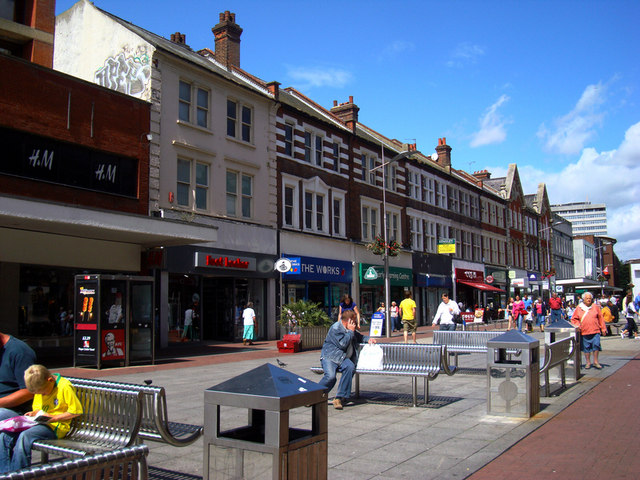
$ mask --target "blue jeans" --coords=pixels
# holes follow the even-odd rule
[[[351,396],[352,380],[356,367],[350,359],[345,358],[341,364],[336,363],[326,359],[321,359],[321,362],[324,373],[323,377],[318,383],[326,387],[330,391],[336,383],[337,372],[341,372],[341,377],[336,395],[336,398],[347,399]]]
[[[561,320],[562,318],[561,309],[551,309],[550,312],[550,317],[549,319],[550,323]]]
[[[18,470],[29,467],[31,463],[31,454],[32,444],[37,440],[57,438],[53,430],[49,427],[45,425],[36,425],[20,433],[2,431],[0,434],[0,473],[5,473]]]
[[[11,409],[5,408],[0,408],[0,421],[20,415],[21,414]]]
[[[521,314],[517,316],[516,321],[517,328],[520,332],[522,330],[523,314],[522,316]]]
[[[439,330],[444,331],[455,331],[456,329],[456,324],[454,323],[450,324],[440,324],[440,326]]]

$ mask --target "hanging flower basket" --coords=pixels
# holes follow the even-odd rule
[[[373,242],[367,244],[366,248],[376,255],[384,255],[385,251],[385,244],[384,239],[380,236],[376,236]],[[386,244],[389,257],[390,256],[397,256],[401,247],[401,245],[394,240],[392,240]]]

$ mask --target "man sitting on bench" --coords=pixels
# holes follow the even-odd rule
[[[334,407],[339,410],[343,409],[342,401],[348,399],[351,394],[352,380],[357,364],[358,344],[363,343],[375,344],[377,340],[362,335],[357,329],[356,313],[352,310],[347,310],[342,312],[341,318],[331,326],[324,342],[321,352],[321,360],[324,376],[318,383],[326,387],[329,392],[336,383],[337,372],[341,372],[341,377],[336,395],[333,401]]]

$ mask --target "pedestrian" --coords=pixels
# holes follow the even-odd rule
[[[614,318],[611,310],[612,306],[612,301],[608,300],[605,305],[601,307],[602,315],[606,325],[607,332],[607,336],[611,336],[612,334],[611,328],[609,324],[610,323],[614,322]]]
[[[629,293],[626,298],[626,303],[625,316],[627,323],[625,327],[621,333],[621,338],[625,338],[625,334],[630,338],[635,338],[638,331],[637,325],[635,319],[637,312],[633,301],[633,297],[632,293]]]
[[[341,320],[342,313],[345,311],[352,310],[356,314],[357,322],[357,328],[360,329],[361,325],[361,316],[357,304],[355,304],[351,296],[347,293],[343,295],[343,299],[339,306],[338,320]]]
[[[25,371],[36,362],[36,355],[33,349],[24,342],[10,335],[0,332],[0,420],[2,420],[23,414],[30,410],[33,394],[28,390],[24,380]]]
[[[390,309],[389,308],[390,314],[390,318],[392,331],[399,331],[400,327],[398,319],[399,315],[399,309],[395,301],[392,301],[392,303]]]
[[[541,297],[538,297],[534,305],[536,320],[536,326],[539,326],[541,332],[544,332],[544,328],[546,319],[547,312],[546,305],[542,301]]]
[[[506,307],[506,311],[508,322],[508,330],[510,330],[514,328],[514,320],[513,311],[514,301],[513,297],[509,297],[508,303]]]
[[[321,352],[321,362],[324,373],[323,377],[318,383],[326,387],[329,392],[337,381],[337,372],[341,373],[341,377],[333,404],[335,409],[343,410],[343,402],[347,401],[351,395],[352,380],[357,363],[358,351],[358,345],[364,343],[375,344],[377,340],[362,335],[357,329],[356,313],[352,310],[346,310],[335,323],[331,326],[323,344]]]
[[[45,413],[47,418],[45,422],[35,425],[21,432],[12,432],[4,431],[0,433],[0,473],[5,473],[22,469],[28,467],[31,463],[31,453],[32,445],[36,440],[63,438],[69,431],[72,419],[82,414],[82,406],[76,395],[73,387],[69,381],[59,375],[52,375],[47,368],[41,365],[31,365],[24,374],[24,381],[29,392],[33,394],[32,410],[24,414],[28,416],[34,416],[41,411]]]
[[[551,297],[548,302],[550,311],[549,319],[549,323],[553,323],[562,319],[562,302],[561,298],[559,298],[557,293],[553,292]]]
[[[445,331],[455,331],[457,325],[454,320],[455,316],[460,314],[460,310],[456,302],[449,299],[448,293],[443,293],[441,296],[441,302],[437,310],[433,320],[432,325],[440,325],[440,330]]]
[[[253,302],[249,301],[246,306],[242,314],[244,327],[243,334],[243,345],[252,345],[256,335],[257,324],[256,321],[256,316],[255,312],[253,308]]]
[[[532,307],[533,301],[533,299],[526,294],[525,294],[523,298],[525,309]]]
[[[198,311],[197,310],[198,306],[198,302],[194,302],[194,303],[190,308],[185,311],[184,327],[182,335],[182,340],[183,342],[187,341],[187,335],[191,341],[193,339],[193,324],[198,315]]]
[[[519,295],[516,295],[516,297],[512,307],[513,311],[513,315],[518,331],[522,331],[522,324],[523,320],[527,313],[524,302],[521,300]]]
[[[604,368],[599,364],[598,357],[601,350],[600,335],[606,335],[606,326],[601,313],[600,308],[593,300],[593,294],[586,292],[582,296],[582,301],[576,308],[571,318],[571,323],[580,329],[581,337],[581,347],[586,359],[585,369],[590,369],[592,366],[597,369]],[[593,352],[593,365],[590,357]]]
[[[417,343],[416,336],[417,331],[416,312],[416,304],[412,297],[411,291],[407,290],[405,293],[405,297],[402,301],[399,306],[401,318],[403,325],[404,342],[408,344],[408,333],[412,333],[412,339],[414,344]]]

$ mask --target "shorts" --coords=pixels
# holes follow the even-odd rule
[[[581,350],[585,353],[589,353],[595,351],[601,351],[600,338],[600,333],[595,333],[597,334],[583,335],[581,337]]]
[[[403,326],[403,330],[410,333],[415,333],[417,330],[416,319],[406,320],[402,319]]]

